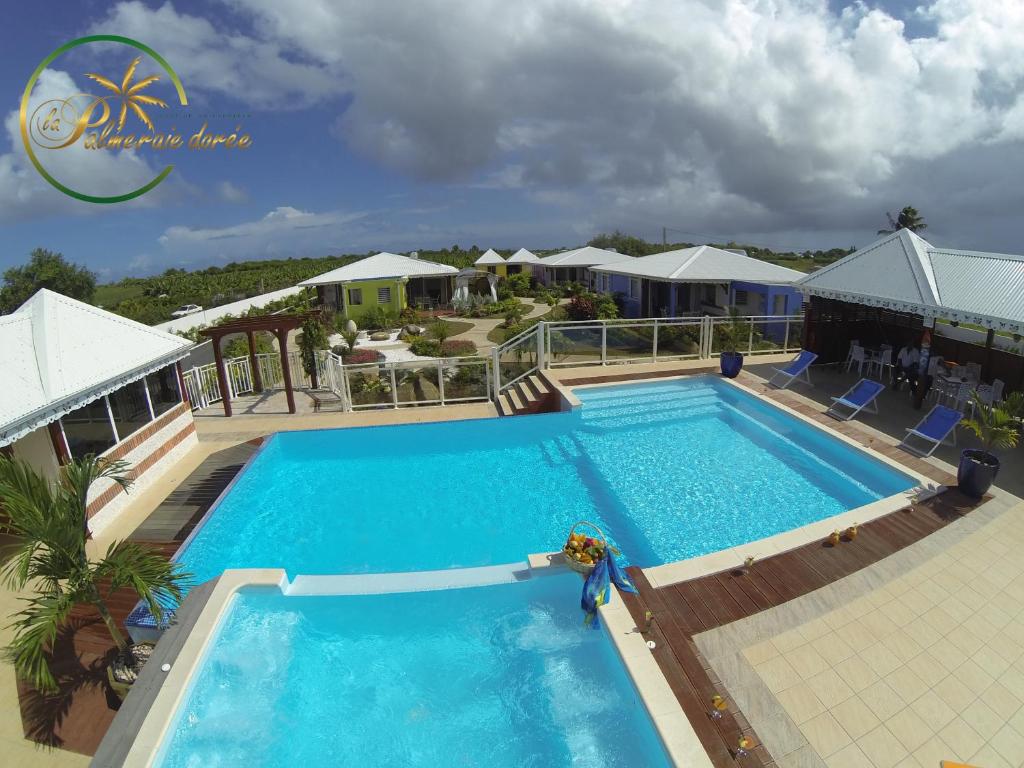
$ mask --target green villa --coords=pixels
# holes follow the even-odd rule
[[[301,286],[311,286],[316,288],[320,305],[358,322],[368,312],[380,308],[396,314],[409,306],[425,309],[432,309],[450,304],[458,271],[453,267],[391,253],[382,252],[330,271],[302,282]]]

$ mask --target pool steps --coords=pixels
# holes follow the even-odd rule
[[[503,416],[521,415],[540,412],[547,409],[552,389],[539,375],[532,375],[523,379],[499,396],[497,403],[499,414]]]

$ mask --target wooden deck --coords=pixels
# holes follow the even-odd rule
[[[640,594],[623,596],[637,626],[644,626],[646,610],[655,617],[648,637],[658,644],[653,654],[716,768],[770,768],[776,764],[694,643],[693,636],[774,607],[825,586],[870,565],[931,534],[974,509],[980,503],[952,489],[861,526],[857,538],[834,547],[824,542],[815,542],[756,562],[750,569],[725,571],[656,589],[648,582],[639,568],[628,569]],[[824,415],[820,408],[788,392],[767,388],[758,378],[741,373],[740,382],[775,401],[860,442],[943,485],[955,485],[955,479],[943,470],[897,449],[852,422],[838,422]],[[731,708],[716,722],[709,715],[713,695],[723,695]],[[737,759],[734,751],[742,734],[755,744],[747,757]]]
[[[24,735],[33,741],[93,756],[114,717],[120,704],[107,685],[106,667],[114,653],[114,645],[99,615],[92,608],[78,608],[55,643],[52,653],[52,667],[61,689],[53,696],[42,695],[19,680],[18,690]],[[212,454],[171,494],[129,538],[171,557],[258,447],[259,440]],[[108,597],[108,607],[122,629],[124,621],[137,602],[137,597],[131,589],[121,589]]]

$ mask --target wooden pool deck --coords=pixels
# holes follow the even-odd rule
[[[42,695],[23,682],[17,684],[24,736],[39,743],[88,755],[94,754],[121,704],[107,684],[106,667],[114,652],[114,646],[101,619],[93,609],[75,609],[67,628],[58,638],[53,649],[52,668],[60,686],[59,692],[51,696]],[[252,441],[212,454],[178,486],[128,538],[171,557],[257,448],[260,441]],[[108,606],[117,623],[124,629],[124,621],[137,602],[134,591],[126,588],[109,595]]]

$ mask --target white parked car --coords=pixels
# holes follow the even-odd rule
[[[174,318],[179,318],[203,311],[203,307],[195,304],[191,304],[187,305],[183,305],[170,314]]]

